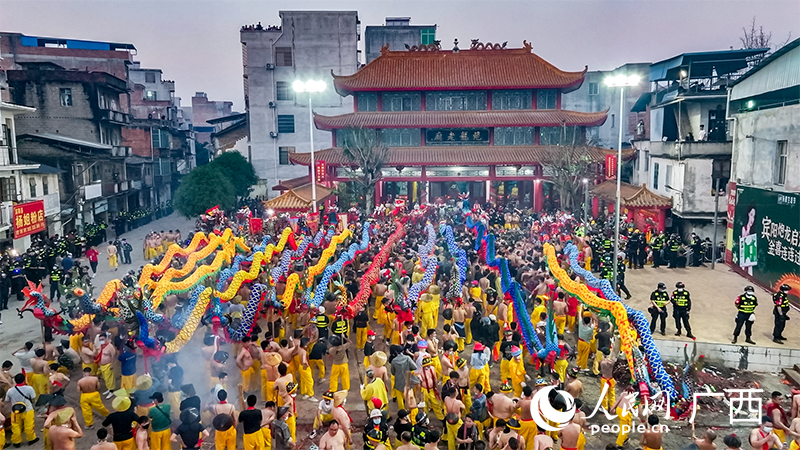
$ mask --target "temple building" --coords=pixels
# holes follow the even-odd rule
[[[327,183],[348,181],[347,172],[354,166],[341,149],[354,129],[374,130],[391,151],[383,169],[383,176],[376,189],[376,203],[400,198],[413,202],[452,198],[468,194],[474,202],[516,203],[519,207],[539,209],[558,206],[556,190],[547,180],[552,172],[547,165],[570,147],[587,155],[598,182],[604,180],[606,159],[614,151],[585,145],[587,127],[601,126],[607,120],[607,111],[581,112],[561,109],[562,95],[581,87],[586,71],[570,72],[562,71],[532,52],[532,45],[524,40],[522,48],[506,48],[506,44],[485,44],[474,41],[468,50],[459,50],[457,41],[453,50],[442,50],[438,43],[411,47],[408,51],[390,51],[386,45],[379,56],[352,75],[340,76],[333,74],[333,86],[342,97],[353,96],[354,112],[332,116],[314,114],[315,127],[332,132],[332,147],[315,152],[316,166],[325,172],[316,176]],[[294,164],[311,166],[310,153],[294,153],[289,156]],[[282,181],[276,189],[301,184],[299,179]]]

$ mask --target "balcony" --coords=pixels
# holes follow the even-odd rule
[[[12,225],[13,221],[13,202],[0,202],[0,230],[8,229]]]
[[[127,146],[114,146],[113,145],[111,155],[117,157],[127,157],[132,155],[132,151],[131,147]]]
[[[681,142],[669,141],[665,142],[659,141],[637,142],[637,149],[639,146],[650,151],[650,156],[658,156],[662,155],[677,158],[732,155],[732,142],[697,141],[689,142]]]
[[[104,197],[109,197],[118,194],[126,192],[129,190],[129,183],[126,179],[125,181],[115,182],[104,182],[102,186],[102,193]]]
[[[130,115],[117,111],[109,109],[100,109],[100,120],[120,125],[126,125],[130,123]]]

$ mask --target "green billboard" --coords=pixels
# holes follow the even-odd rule
[[[731,267],[736,271],[752,279],[759,284],[774,291],[782,284],[789,284],[792,288],[791,294],[800,298],[800,195],[756,188],[736,186],[736,202],[733,225]]]

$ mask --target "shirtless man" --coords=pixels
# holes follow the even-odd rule
[[[100,347],[99,355],[95,359],[98,363],[99,367],[99,371],[103,378],[106,386],[106,390],[105,394],[107,399],[113,397],[113,390],[115,390],[115,375],[113,369],[113,364],[116,354],[116,350],[112,343],[108,341],[110,338],[108,333],[101,333],[98,337],[98,343]]]
[[[344,408],[346,401],[346,397],[340,404],[334,407],[331,413],[333,420],[340,424],[340,429],[345,433],[345,437],[348,448],[352,445],[351,430],[351,426],[352,422],[348,413]]]
[[[36,392],[37,398],[42,394],[49,394],[49,376],[50,370],[47,361],[44,359],[45,355],[45,349],[36,349],[34,357],[29,360],[33,371],[33,377],[31,381],[32,386]]]
[[[558,433],[560,441],[561,450],[577,450],[579,437],[582,431],[582,426],[578,423],[575,422],[575,415],[573,419],[561,430]]]
[[[45,351],[45,361],[55,361],[57,358],[57,352],[56,347],[53,343],[53,339],[54,338],[50,337],[44,340],[43,347]]]
[[[209,376],[213,378],[213,374],[211,374],[211,363],[213,360],[214,354],[218,351],[218,347],[217,343],[216,336],[207,333],[204,338],[203,346],[201,349],[201,351],[205,361],[207,371],[209,371]]]
[[[516,439],[519,444],[517,448],[524,449],[525,447],[525,443],[523,438],[519,435],[518,431],[520,427],[519,420],[512,418],[507,421],[506,426],[502,433],[498,436],[497,448],[502,449],[508,448],[509,441],[512,439]]]
[[[454,326],[457,336],[458,350],[463,352],[466,339],[466,331],[465,326],[466,310],[462,302],[457,300],[457,304],[453,309],[453,314]]]
[[[68,420],[63,423],[56,417],[48,432],[51,448],[58,450],[75,450],[75,439],[83,437],[83,432],[76,420]]]
[[[556,299],[553,303],[553,307],[554,321],[557,328],[557,334],[563,334],[565,330],[567,308],[568,306],[567,302],[563,299],[565,298],[563,292],[559,292],[559,293]]]
[[[276,393],[277,397],[277,406],[283,406],[284,397],[286,396],[287,392],[287,385],[294,381],[292,375],[288,371],[288,366],[285,362],[278,365],[278,370],[279,376],[276,380],[274,384],[274,389]]]
[[[537,428],[532,416],[531,407],[533,392],[532,388],[526,385],[523,389],[523,395],[518,402],[520,427],[519,433],[529,446],[533,444]]]
[[[716,434],[713,430],[709,428],[706,431],[702,439],[695,436],[692,437],[692,442],[697,446],[698,450],[716,450],[717,446],[713,441],[717,438]]]
[[[513,400],[502,394],[496,394],[490,391],[486,393],[487,400],[487,404],[492,406],[488,409],[490,410],[490,415],[495,419],[502,419],[506,421],[511,418],[517,408],[517,404]]]
[[[321,436],[319,446],[320,450],[345,450],[346,435],[340,428],[339,423],[335,420],[331,420],[328,425],[328,431]]]
[[[107,441],[108,434],[108,430],[101,428],[97,430],[97,436],[98,440],[96,444],[92,446],[90,450],[117,450],[116,445],[111,442]]]
[[[294,356],[296,353],[296,348],[294,340],[290,338],[289,340],[285,339],[280,342],[280,348],[278,352],[281,356],[283,363],[287,365],[287,367],[291,367]]]
[[[796,417],[791,421],[787,438],[792,438],[789,440],[790,448],[800,448],[800,417]],[[713,449],[701,449],[699,450],[715,450]]]
[[[274,387],[274,383],[280,375],[278,371],[278,365],[283,363],[274,364],[277,360],[274,355],[278,352],[274,351],[269,351],[269,341],[262,341],[261,345],[263,350],[262,355],[261,375],[262,377],[262,397],[267,401],[276,401],[276,395]]]
[[[370,358],[370,365],[365,369],[369,370],[369,369],[373,370],[374,376],[375,378],[379,378],[383,380],[384,384],[387,388],[391,387],[391,379],[387,369],[385,365],[380,366],[376,366],[372,364],[372,358]]]
[[[532,450],[553,450],[554,446],[555,446],[554,442],[552,438],[546,434],[541,433],[534,437],[534,444]]]
[[[583,384],[578,378],[579,369],[577,367],[573,367],[568,371],[568,375],[564,386],[564,390],[571,395],[575,399],[581,398],[583,391]]]
[[[237,356],[236,360],[236,364],[241,373],[242,379],[242,384],[245,394],[249,392],[251,388],[254,369],[253,368],[253,361],[252,356],[248,348],[248,344],[250,341],[250,337],[246,336],[242,340],[242,347]]]
[[[642,435],[640,442],[643,450],[662,450],[662,441],[663,435],[661,427],[659,423],[658,415],[652,414],[647,419],[648,426],[646,430]]]
[[[83,370],[83,378],[77,381],[77,387],[80,394],[80,404],[85,424],[88,430],[92,428],[94,421],[92,410],[96,410],[104,417],[110,413],[103,404],[99,392],[100,383],[98,377],[92,374],[91,368],[88,367]]]

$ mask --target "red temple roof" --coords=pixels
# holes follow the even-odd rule
[[[313,205],[312,196],[311,184],[308,183],[302,186],[292,189],[275,198],[263,202],[264,208],[270,208],[278,212],[307,212],[311,210]],[[321,185],[317,184],[316,188],[317,202],[321,204],[327,197],[331,195],[331,189]]]
[[[647,189],[646,184],[639,186],[635,186],[624,182],[620,184],[620,193],[621,197],[620,202],[622,206],[634,208],[672,208],[672,198],[659,195]],[[595,186],[590,190],[594,195],[607,201],[612,202],[616,200],[616,181],[608,180]]]
[[[389,167],[404,166],[479,166],[502,165],[527,165],[547,163],[564,147],[549,145],[532,145],[528,146],[434,146],[412,147],[392,147],[388,159],[384,165]],[[315,160],[320,161],[325,161],[328,166],[351,166],[355,165],[343,154],[342,148],[334,147],[315,152]],[[585,147],[592,162],[605,162],[605,154],[612,154],[616,151],[595,147]],[[291,153],[289,157],[291,162],[306,166],[310,166],[310,153]]]
[[[333,75],[335,89],[343,96],[349,95],[354,91],[399,90],[506,89],[560,88],[564,93],[580,88],[587,68],[579,72],[567,72],[560,70],[532,52],[531,44],[523,40],[523,48],[505,49],[497,45],[484,50],[481,43],[471,49],[456,52],[436,49],[432,46],[425,46],[415,51],[389,51],[385,46],[380,56],[353,74],[346,76]]]
[[[517,126],[560,126],[564,124],[572,126],[600,126],[607,120],[607,111],[589,113],[557,109],[559,110],[491,110],[469,111],[414,111],[392,112],[358,112],[333,116],[326,116],[315,114],[314,119],[317,128],[323,130],[347,128],[426,128],[449,127],[473,127],[477,126],[490,127]]]

